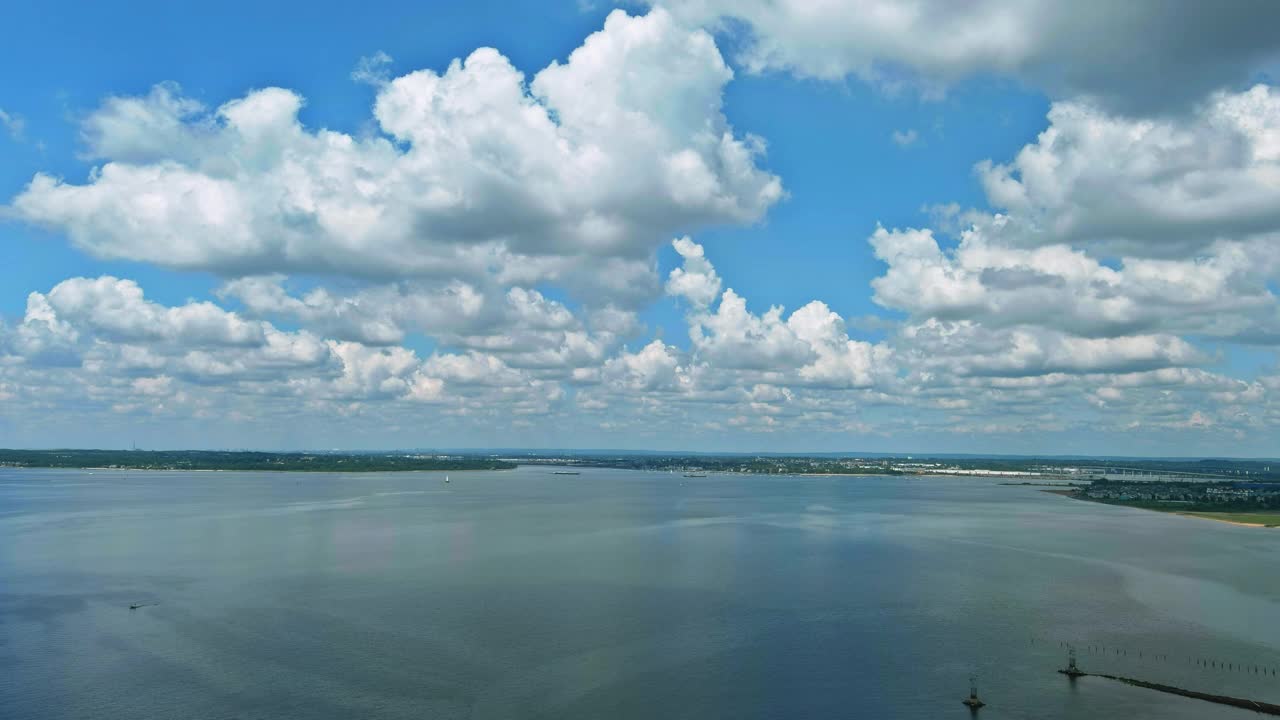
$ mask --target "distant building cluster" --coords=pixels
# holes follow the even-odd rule
[[[936,467],[925,469],[919,469],[909,466],[893,466],[896,471],[907,473],[958,475],[1005,477],[1009,476],[1016,477],[1040,476],[1044,473],[1029,470],[1025,471],[999,470],[980,468]]]

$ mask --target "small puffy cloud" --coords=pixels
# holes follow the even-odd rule
[[[767,371],[777,369],[792,369],[808,363],[814,356],[812,348],[794,333],[783,317],[784,309],[779,306],[773,306],[759,316],[747,310],[746,299],[731,289],[726,289],[715,312],[699,313],[690,317],[690,334],[693,345],[699,356],[722,368]]]
[[[352,399],[388,398],[400,396],[410,391],[414,373],[420,368],[420,362],[415,353],[404,347],[382,348],[369,347],[353,342],[330,341],[328,345],[332,352],[342,361],[342,375],[331,383],[311,381],[312,393],[320,394],[324,393]]]
[[[326,343],[308,331],[283,332],[266,322],[247,320],[210,302],[193,302],[171,307],[149,301],[135,282],[108,276],[96,278],[71,278],[60,283],[46,293],[31,293],[23,321],[0,339],[0,351],[30,368],[79,368],[96,377],[171,376],[194,382],[276,379],[298,370],[325,375],[335,370],[336,362]],[[145,383],[134,388],[140,392],[149,387]]]
[[[869,387],[887,375],[893,374],[891,350],[885,346],[849,339],[844,320],[820,301],[813,301],[794,312],[786,324],[798,338],[809,345],[814,355],[812,362],[800,368],[798,373],[803,382],[811,385],[834,388]]]
[[[595,332],[619,338],[624,338],[637,334],[642,331],[642,326],[635,312],[609,305],[604,307],[590,311],[587,321],[588,326]]]
[[[378,51],[371,55],[360,58],[351,74],[351,78],[355,81],[377,87],[386,84],[390,79],[390,72],[389,67],[393,60],[390,55],[382,51]]]
[[[629,391],[676,391],[688,386],[690,380],[680,365],[679,352],[676,348],[666,345],[659,340],[654,340],[634,354],[624,349],[619,355],[606,361],[602,370],[604,376],[611,382]]]
[[[638,326],[633,312],[609,306],[589,311],[587,324],[562,304],[528,288],[511,287],[501,296],[494,287],[483,291],[456,280],[442,286],[416,281],[371,286],[343,296],[319,286],[297,297],[285,290],[283,276],[259,276],[230,281],[218,291],[221,297],[238,299],[250,314],[263,317],[279,317],[299,321],[335,339],[385,347],[402,343],[408,333],[418,333],[436,338],[445,345],[495,354],[514,367],[569,373],[575,368],[598,363],[605,354]]]
[[[423,369],[428,375],[461,385],[515,385],[520,383],[521,375],[496,357],[473,351],[465,354],[441,355],[432,356],[425,363]]]
[[[33,293],[27,306],[37,308],[28,317],[45,322],[43,315],[49,309],[62,321],[118,341],[169,341],[189,346],[262,346],[267,342],[264,324],[245,320],[210,303],[191,303],[177,307],[165,307],[146,300],[140,287],[133,281],[107,276],[96,278],[73,278],[59,283],[46,295]]]
[[[877,228],[870,241],[876,255],[890,266],[885,275],[872,282],[877,302],[890,307],[911,309],[919,313],[949,315],[973,310],[980,306],[983,290],[979,283],[950,264],[929,230],[887,231],[883,228]]]
[[[721,281],[714,268],[705,257],[703,247],[684,236],[673,241],[672,245],[683,260],[682,266],[671,270],[666,286],[667,294],[685,298],[695,306],[700,308],[710,306],[720,295]]]
[[[5,110],[0,107],[0,124],[5,130],[12,140],[18,141],[23,139],[25,130],[25,119],[20,115]]]
[[[521,328],[535,330],[563,330],[577,327],[579,323],[576,317],[561,303],[549,300],[537,291],[515,287],[507,292],[506,300],[512,322]]]
[[[238,300],[249,314],[260,317],[279,317],[301,322],[334,338],[374,345],[388,345],[402,342],[407,332],[423,332],[437,335],[462,331],[484,325],[492,313],[486,304],[486,296],[477,288],[460,281],[435,284],[416,282],[394,283],[369,287],[348,295],[340,295],[320,286],[300,296],[291,295],[285,288],[286,276],[251,276],[230,281],[217,291],[221,298]]]
[[[215,124],[218,118],[208,116],[202,103],[182,95],[179,87],[172,83],[163,83],[153,87],[147,95],[139,97],[108,97],[96,111],[86,117],[81,126],[81,136],[91,159],[110,159],[120,163],[140,164],[173,160],[196,162],[210,151],[209,145],[218,142],[219,130]]]
[[[688,316],[690,335],[695,356],[719,373],[747,372],[793,384],[834,388],[868,387],[892,374],[889,348],[849,338],[844,320],[821,301],[812,301],[784,318],[784,308],[775,305],[759,316],[748,310],[745,298],[731,289],[725,290],[713,312],[708,306],[714,295],[708,288],[719,289],[720,282],[712,265],[703,255],[702,247],[687,241],[677,241],[676,248],[685,259],[685,267],[672,272],[667,292],[698,299]]]
[[[1198,364],[1206,361],[1203,354],[1181,338],[1170,335],[1134,335],[1111,338],[1084,338],[1040,328],[991,329],[970,321],[948,322],[931,319],[925,322],[903,327],[901,344],[910,348],[918,365],[939,374],[1004,376],[1049,376],[1055,374],[1127,373]]]
[[[892,141],[900,147],[908,147],[914,145],[919,139],[918,132],[914,129],[908,129],[904,130],[893,130],[890,136]]]
[[[1006,231],[1008,244],[1086,244],[1131,255],[1185,257],[1199,252],[1217,240],[1280,231],[1280,92],[1270,86],[1258,85],[1244,92],[1216,94],[1189,116],[1160,119],[1131,119],[1109,114],[1086,102],[1058,102],[1049,110],[1049,127],[1007,163],[982,162],[977,169],[990,203],[1014,219]]]
[[[979,321],[989,327],[1039,326],[1090,337],[1109,337],[1155,331],[1198,334],[1255,343],[1280,341],[1280,302],[1267,285],[1280,267],[1280,256],[1270,238],[1245,243],[1219,242],[1200,257],[1183,260],[1125,258],[1109,265],[1083,251],[1064,244],[1030,248],[1004,246],[1003,219],[998,218],[963,232],[959,245],[945,252],[928,229],[878,230],[870,238],[876,253],[888,266],[884,274],[873,281],[874,300],[883,306],[910,313],[913,317]]]
[[[44,365],[61,365],[72,366],[81,364],[78,349],[81,333],[71,323],[59,317],[46,296],[38,292],[28,295],[25,315],[22,323],[12,330],[0,326],[0,330],[6,330],[4,342],[0,342],[0,350],[8,355]]]
[[[1211,427],[1215,424],[1215,420],[1198,410],[1192,412],[1186,420],[1173,424],[1177,427],[1196,429],[1203,429]]]
[[[168,396],[172,391],[173,379],[167,376],[156,376],[154,377],[144,377],[135,379],[131,385],[133,390],[140,395],[147,396]]]

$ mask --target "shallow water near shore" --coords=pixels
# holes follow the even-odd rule
[[[1076,500],[983,478],[749,477],[584,469],[579,476],[556,476],[545,466],[500,472],[432,473],[346,474],[0,470],[0,716],[7,718],[778,718],[964,718],[969,675],[977,675],[986,718],[1245,718],[1256,714],[1089,677],[1071,683],[1056,673],[1073,642],[1082,668],[1209,692],[1280,703],[1280,600],[1280,533]]]

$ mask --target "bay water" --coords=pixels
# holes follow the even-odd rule
[[[637,471],[582,469],[580,475],[555,475],[550,467],[524,466],[514,471],[436,473],[326,474],[0,469],[0,719],[111,718],[555,718],[559,720],[679,718],[965,718],[969,676],[977,677],[985,718],[1244,718],[1254,713],[1087,677],[1072,682],[1056,672],[1074,645],[1082,668],[1280,704],[1280,590],[1280,532],[1089,503],[983,478],[823,477],[713,475],[703,478]]]

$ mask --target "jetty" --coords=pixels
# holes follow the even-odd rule
[[[1261,714],[1280,716],[1280,705],[1258,701],[1195,691],[1173,686],[1150,682],[1132,678],[1099,673],[1085,673],[1077,670],[1077,674],[1071,678],[1090,676],[1108,679],[1134,686],[1205,701],[1251,710]],[[1067,674],[1066,670],[1059,670],[1060,673]]]

